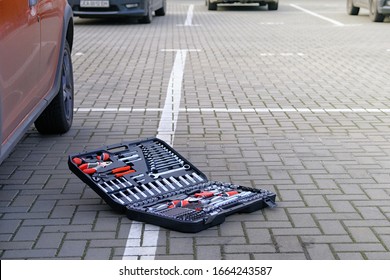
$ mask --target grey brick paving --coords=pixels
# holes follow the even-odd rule
[[[233,7],[219,7],[218,11],[208,11],[201,0],[168,0],[168,11],[166,17],[154,17],[152,24],[146,25],[120,21],[76,19],[73,59],[76,93],[74,126],[70,132],[61,136],[41,136],[32,127],[0,169],[0,259],[122,259],[126,247],[126,259],[247,259],[325,259],[329,260],[390,259],[389,155],[389,131],[390,114],[388,110],[390,82],[377,73],[388,71],[389,38],[381,35],[388,30],[388,22],[374,25],[364,16],[352,17],[345,15],[345,1],[330,0],[328,6],[313,0],[299,0],[293,2],[351,25],[336,28],[329,23],[302,13],[281,0],[278,12],[267,12],[264,8],[240,9]],[[173,146],[212,180],[225,181],[252,187],[269,189],[277,194],[278,208],[228,216],[224,224],[195,234],[186,234],[130,221],[122,214],[115,212],[90,189],[69,171],[66,162],[68,155],[97,147],[156,135],[175,52],[161,52],[170,48],[197,49],[201,51],[188,53],[184,74],[181,108]],[[189,4],[194,4],[193,27],[176,26],[183,24]],[[104,108],[127,110],[103,111]]]

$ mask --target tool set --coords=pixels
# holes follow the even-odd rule
[[[163,141],[157,138],[147,139],[103,147],[95,150],[69,156],[68,163],[70,170],[102,197],[114,210],[125,212],[128,218],[158,225],[175,230],[185,232],[198,232],[207,228],[224,222],[226,216],[240,212],[252,212],[265,207],[274,207],[276,195],[268,190],[246,187],[223,182],[209,181],[205,175],[177,152]]]

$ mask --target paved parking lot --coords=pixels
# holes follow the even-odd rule
[[[154,18],[152,24],[139,24],[134,21],[76,19],[73,57],[75,85],[75,121],[70,133],[60,136],[42,136],[32,127],[0,169],[0,259],[312,259],[390,259],[390,97],[389,63],[390,59],[389,19],[384,23],[371,23],[365,10],[356,18],[345,13],[345,1],[280,0],[278,12],[268,11],[265,7],[243,6],[226,6],[208,12],[203,0],[168,0],[167,16]],[[277,208],[230,216],[222,225],[194,234],[185,234],[130,220],[112,210],[101,198],[67,169],[67,155],[105,145],[156,136],[164,137],[180,153],[207,175],[209,179],[271,190],[277,194]],[[173,74],[179,86],[170,113],[178,119],[168,132],[163,130],[161,120],[178,54],[181,54],[182,76]],[[193,14],[187,13],[192,4]]]

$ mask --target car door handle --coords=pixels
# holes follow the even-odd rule
[[[36,5],[37,5],[38,1],[39,0],[29,0],[29,6],[32,7]]]

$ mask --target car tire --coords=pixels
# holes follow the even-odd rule
[[[37,130],[43,134],[61,134],[67,132],[71,128],[73,120],[74,100],[74,90],[73,71],[70,48],[68,42],[65,40],[65,47],[63,53],[61,69],[61,78],[59,91],[55,97],[34,123]]]
[[[277,10],[278,8],[278,2],[271,2],[273,3],[269,3],[268,6],[268,10]]]
[[[148,5],[147,9],[148,11],[146,15],[139,20],[139,23],[150,24],[152,21],[153,17],[153,13],[152,6],[149,0],[147,5]]]
[[[377,7],[377,0],[370,0],[369,5],[370,3],[369,10],[369,16],[371,20],[371,21],[376,22],[383,22],[385,17],[384,15],[379,13]]]
[[[355,6],[354,7],[353,0],[347,0],[347,14],[350,15],[358,15],[358,14],[360,10],[360,8]]]
[[[208,11],[209,10],[217,10],[217,3],[211,3],[210,0],[207,0]]]
[[[166,12],[166,0],[163,0],[163,6],[159,9],[156,10],[155,13],[156,16],[165,16]]]

